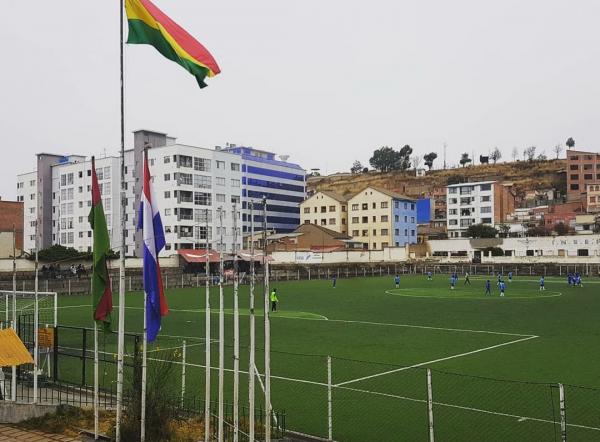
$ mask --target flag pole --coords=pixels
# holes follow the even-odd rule
[[[99,435],[99,371],[98,367],[99,363],[98,344],[98,331],[97,322],[95,319],[95,314],[94,297],[92,292],[92,316],[94,324],[94,399],[93,397],[94,403],[93,405],[94,409],[94,439],[98,441]],[[91,162],[92,171],[95,171],[95,157],[92,155]]]
[[[239,290],[238,275],[237,246],[237,205],[234,201],[233,208],[233,248],[234,284],[233,292],[234,298],[234,370],[233,412],[233,442],[238,442],[239,436],[239,309],[238,288]]]
[[[39,346],[38,342],[39,314],[39,262],[38,256],[39,246],[39,235],[38,224],[36,220],[35,229],[35,270],[34,293],[34,359],[33,398],[33,403],[37,405],[38,399],[38,384]]]
[[[142,348],[142,357],[141,402],[140,431],[140,442],[145,442],[145,432],[146,410],[146,399],[147,377],[147,301],[147,296],[145,292],[143,295],[144,300],[143,307],[143,325]],[[146,168],[146,165],[148,161],[148,152],[147,154],[148,145],[146,144],[143,150],[143,166],[145,172]],[[158,261],[158,250],[155,257]],[[146,183],[144,177],[144,187]],[[153,242],[154,238],[152,238]]]
[[[249,395],[249,441],[254,442],[255,438],[255,351],[255,313],[254,309],[255,303],[254,294],[255,284],[254,239],[253,201],[249,201],[250,217],[250,229],[251,233],[250,237],[251,241],[250,250],[250,285],[249,289],[250,293],[249,307],[250,317],[250,345],[249,368],[249,385],[248,389]]]
[[[206,277],[205,286],[205,371],[205,396],[204,427],[204,441],[209,442],[210,438],[210,413],[211,391],[211,337],[210,284],[209,280],[210,274],[209,252],[210,248],[209,243],[209,223],[208,218],[210,210],[206,209],[206,250],[205,273]]]
[[[264,274],[264,340],[265,376],[265,442],[271,442],[271,410],[272,410],[270,394],[270,329],[269,306],[269,265],[267,259],[267,203],[266,196],[263,196],[263,252]]]
[[[117,398],[116,421],[116,442],[121,442],[121,425],[123,402],[123,364],[124,342],[125,300],[125,263],[126,241],[126,225],[125,221],[126,203],[126,199],[125,156],[125,124],[124,91],[124,0],[119,0],[120,10],[119,16],[120,18],[120,113],[121,119],[120,123],[121,153],[120,163],[121,175],[121,211],[120,215],[121,229],[121,243],[119,273],[119,313],[118,336],[117,367]]]
[[[223,210],[220,206],[219,211],[220,239],[219,244],[220,267],[219,288],[219,353],[218,402],[218,440],[219,442],[224,440],[224,303],[223,282],[224,274],[223,251]]]
[[[17,286],[16,276],[17,272],[16,268],[16,228],[13,223],[13,285],[12,308],[12,318],[11,327],[16,331],[16,284]],[[16,392],[17,384],[16,375],[17,377],[16,365],[12,365],[11,390],[11,400],[16,403]],[[37,225],[39,219],[39,213],[35,224]]]

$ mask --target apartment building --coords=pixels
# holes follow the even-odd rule
[[[512,193],[510,184],[505,184],[494,181],[455,184],[447,186],[447,228],[449,238],[465,237],[469,226],[476,224],[485,224],[494,226],[505,221],[510,213],[514,212],[514,197]]]
[[[600,154],[591,152],[568,150],[567,153],[567,201],[585,201],[587,188],[588,184],[600,184]]]
[[[126,256],[141,256],[142,237],[136,228],[142,184],[143,151],[147,149],[157,205],[160,209],[166,238],[166,248],[160,255],[167,256],[180,249],[206,247],[207,238],[212,249],[218,249],[221,239],[224,251],[232,251],[237,236],[237,249],[241,249],[243,228],[250,220],[245,215],[248,200],[267,197],[267,223],[273,228],[294,230],[299,224],[299,204],[304,198],[304,172],[299,166],[274,159],[274,154],[250,149],[236,152],[221,148],[211,149],[178,144],[175,138],[164,133],[142,129],[134,131],[134,148],[125,152],[126,213]],[[63,155],[40,153],[37,157],[37,171],[17,175],[17,197],[24,207],[24,251],[34,251],[36,241],[36,227],[40,249],[58,244],[84,251],[91,250],[92,236],[87,218],[91,205],[91,159],[78,155]],[[121,171],[119,157],[96,158],[96,171],[98,176],[112,249],[119,252],[121,243],[120,218]],[[262,217],[261,206],[255,207],[257,230],[261,229]],[[256,161],[245,158],[262,152],[266,156]],[[260,173],[270,179],[257,182]],[[291,182],[299,183],[291,188]]]
[[[301,224],[311,224],[318,225],[343,234],[348,234],[348,223],[347,198],[334,192],[328,191],[320,191],[309,197],[300,204],[300,220]]]
[[[240,157],[228,152],[178,144],[148,148],[148,155],[157,204],[160,209],[166,238],[165,254],[171,254],[173,250],[206,248],[207,239],[210,247],[217,251],[222,241],[224,251],[240,250],[242,245],[241,224],[241,170]]]
[[[586,194],[587,202],[586,206],[589,213],[600,213],[600,182],[597,184],[587,184],[586,189]]]
[[[38,160],[38,171],[17,175],[17,199],[24,203],[24,250],[30,253],[34,251],[36,246],[36,233],[38,237],[38,245],[41,249],[57,244],[83,251],[91,250],[92,242],[92,233],[87,219],[91,206],[91,159],[78,155],[65,156],[45,153],[37,154]],[[111,248],[116,251],[120,251],[120,176],[120,157],[115,157],[96,158],[96,168],[109,234]],[[134,231],[132,223],[128,229],[126,254],[132,254],[134,247]],[[129,191],[128,206],[125,219],[134,219],[133,191]],[[126,162],[129,166],[126,175],[128,184],[133,182],[131,167],[133,158],[132,151],[127,151]]]
[[[250,215],[249,202],[253,201],[254,226],[257,231],[263,229],[262,198],[267,197],[266,216],[267,230],[274,231],[278,233],[288,233],[294,231],[300,223],[300,203],[306,198],[306,172],[300,165],[288,162],[289,155],[279,155],[279,160],[275,153],[250,147],[238,146],[231,144],[223,148],[224,152],[237,155],[241,164],[242,182],[242,232],[250,232]]]
[[[348,200],[348,231],[355,241],[361,241],[366,249],[378,249],[393,246],[403,246],[407,244],[417,243],[417,213],[415,200],[393,192],[373,187],[368,187]]]

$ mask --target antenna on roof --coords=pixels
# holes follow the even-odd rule
[[[289,158],[290,155],[279,155],[279,158],[282,160],[280,161],[286,162]]]

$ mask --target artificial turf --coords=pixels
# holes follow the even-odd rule
[[[421,275],[401,276],[400,289],[395,289],[393,276],[383,277],[338,279],[336,289],[330,280],[272,282],[279,295],[279,312],[271,314],[272,401],[275,408],[286,412],[286,428],[327,437],[327,356],[332,356],[332,383],[340,386],[333,388],[333,435],[335,440],[428,440],[426,366],[432,369],[435,432],[437,440],[554,440],[559,432],[558,383],[565,383],[570,440],[600,440],[600,391],[575,388],[570,385],[600,386],[600,290],[600,280],[584,279],[584,287],[569,287],[564,279],[546,278],[546,290],[540,293],[537,277],[520,277],[507,284],[506,297],[500,298],[492,278],[492,296],[484,296],[484,277],[472,277],[470,287],[460,279],[455,290],[449,290],[449,275],[435,275],[432,282]],[[204,364],[204,287],[167,290],[170,314],[163,319],[162,330],[156,343],[150,346],[152,357],[181,357],[179,346],[186,338],[188,364]],[[88,296],[59,297],[59,324],[91,327]],[[248,286],[240,286],[241,397],[247,401],[249,321],[248,310]],[[233,368],[233,303],[232,286],[224,288],[226,346],[225,367]],[[126,330],[132,332],[142,331],[142,293],[127,293]],[[186,395],[204,397],[204,367],[187,366]],[[262,288],[257,286],[257,367],[263,373]],[[218,288],[211,288],[212,340],[218,339]],[[58,341],[77,347],[78,334],[65,331]],[[64,362],[61,376],[80,376],[81,371]],[[101,339],[104,351],[115,352],[114,336]],[[226,401],[232,397],[232,373],[225,373]],[[181,389],[178,367],[171,381],[175,395]],[[213,341],[211,348],[213,368],[218,362],[218,344]],[[113,382],[112,368],[107,365],[104,383]],[[217,371],[212,371],[212,390],[216,399]],[[262,400],[258,383],[257,404]]]

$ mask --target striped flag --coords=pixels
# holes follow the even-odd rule
[[[163,287],[158,255],[165,245],[165,237],[159,210],[156,205],[156,200],[153,194],[148,163],[147,151],[144,156],[143,189],[141,197],[138,224],[138,229],[142,229],[143,243],[143,270],[144,290],[146,298],[147,338],[149,342],[154,341],[160,329],[161,323],[161,317],[167,314],[168,310]]]

